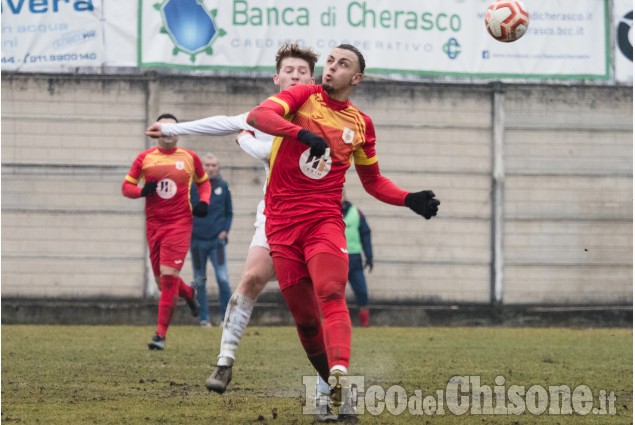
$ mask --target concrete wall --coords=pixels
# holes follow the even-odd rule
[[[2,74],[2,297],[98,298],[145,297],[149,287],[142,200],[130,200],[120,195],[121,182],[136,154],[154,143],[143,136],[144,127],[162,112],[173,112],[183,121],[219,114],[234,115],[248,110],[275,91],[271,80],[199,77],[42,75]],[[632,303],[632,87],[504,86],[504,127],[503,284],[504,303]],[[365,212],[373,231],[376,269],[368,276],[371,302],[405,301],[426,302],[489,303],[491,298],[493,253],[492,244],[493,91],[490,86],[418,84],[365,81],[354,95],[353,102],[374,119],[378,138],[378,152],[382,173],[408,190],[433,189],[442,202],[439,216],[427,222],[405,209],[382,204],[364,192],[354,171],[348,172],[347,196]],[[262,195],[264,173],[258,163],[241,151],[230,137],[182,137],[180,144],[203,154],[210,150],[221,158],[223,175],[232,187],[235,214],[228,252],[231,284],[236,285],[252,233],[256,205]],[[214,298],[216,287],[212,271],[208,271],[208,290]],[[183,269],[184,280],[192,279],[189,258]],[[273,282],[266,291],[278,291]]]

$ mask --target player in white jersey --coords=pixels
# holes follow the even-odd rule
[[[268,282],[276,277],[265,233],[264,199],[258,203],[254,234],[248,253],[240,281],[230,300],[223,324],[220,352],[215,370],[206,381],[206,387],[211,391],[223,393],[232,379],[232,369],[239,342],[249,321],[257,298]],[[239,132],[236,141],[245,152],[262,162],[267,177],[269,173],[269,162],[273,137],[253,128],[246,123],[247,113],[236,116],[215,116],[194,121],[175,124],[153,123],[146,131],[146,135],[153,137],[172,135],[227,135]],[[318,57],[311,49],[300,47],[294,44],[285,44],[278,51],[276,58],[276,73],[273,79],[275,84],[283,90],[294,85],[314,83],[313,73]],[[324,405],[329,393],[329,385],[319,377],[316,397]],[[318,419],[323,420],[333,419],[329,409]],[[266,190],[266,178],[263,190]]]

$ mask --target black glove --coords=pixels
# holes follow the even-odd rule
[[[328,146],[323,138],[305,129],[299,130],[299,132],[297,137],[299,141],[311,147],[310,154],[314,157],[318,158],[323,156]]]
[[[148,195],[156,192],[158,182],[156,181],[147,181],[141,191],[141,196],[144,197],[148,196]]]
[[[199,217],[203,217],[207,216],[208,212],[208,204],[204,202],[199,202],[193,209],[192,211],[193,215]]]
[[[432,217],[437,215],[438,207],[440,205],[440,201],[436,199],[433,191],[427,190],[408,194],[405,199],[405,205],[418,214],[422,216],[426,219],[430,219]]]
[[[372,258],[368,259],[367,257],[366,261],[366,265],[365,263],[364,267],[369,273],[372,272],[373,268],[373,260]]]

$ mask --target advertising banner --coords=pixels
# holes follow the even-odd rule
[[[104,44],[101,21],[101,0],[68,0],[64,1],[2,0],[2,71],[47,72],[73,71],[79,67],[100,67],[104,61]]]
[[[527,34],[514,43],[498,42],[487,33],[483,17],[491,0],[434,0],[423,2],[415,0],[390,1],[386,0],[303,2],[292,0],[230,0],[164,0],[155,2],[139,1],[139,66],[219,70],[246,70],[271,69],[277,48],[288,40],[312,47],[324,57],[329,50],[341,43],[353,44],[365,54],[369,74],[405,74],[431,76],[488,77],[571,79],[608,79],[610,67],[608,21],[608,0],[590,1],[568,0],[534,0],[529,3],[530,26]]]
[[[526,1],[530,19],[529,28],[523,37],[513,43],[502,43],[489,36],[483,19],[491,0],[399,0],[329,0],[318,2],[291,0],[58,0],[2,0],[2,70],[30,72],[72,72],[81,67],[128,68],[161,68],[190,71],[253,72],[272,72],[275,52],[283,42],[296,42],[311,47],[321,54],[320,67],[330,49],[342,43],[354,44],[366,57],[368,74],[397,79],[434,77],[534,80],[607,80],[611,78],[612,54],[616,55],[615,74],[622,81],[632,81],[632,62],[624,56],[624,45],[631,45],[632,6],[629,20],[627,0],[615,0],[615,13],[610,13],[610,0],[538,0]],[[612,30],[617,34],[615,53],[611,48]]]

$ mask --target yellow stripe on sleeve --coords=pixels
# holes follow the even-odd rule
[[[201,177],[195,180],[196,183],[199,184],[207,180],[208,178],[208,176],[205,172],[204,175]]]
[[[269,161],[269,174],[267,177],[267,185],[269,184],[272,172],[274,167],[274,163],[281,145],[283,138],[279,136],[275,137],[272,143],[272,148]]]
[[[282,106],[284,109],[284,115],[286,116],[289,112],[289,105],[284,101],[274,96],[271,97],[267,99],[275,102]]]
[[[370,158],[367,157],[362,147],[360,147],[360,148],[354,151],[353,155],[355,164],[362,165],[371,165],[377,162],[379,160],[378,159],[376,155]]]
[[[132,177],[130,175],[126,175],[125,180],[133,184],[137,185],[139,181],[139,180]]]

